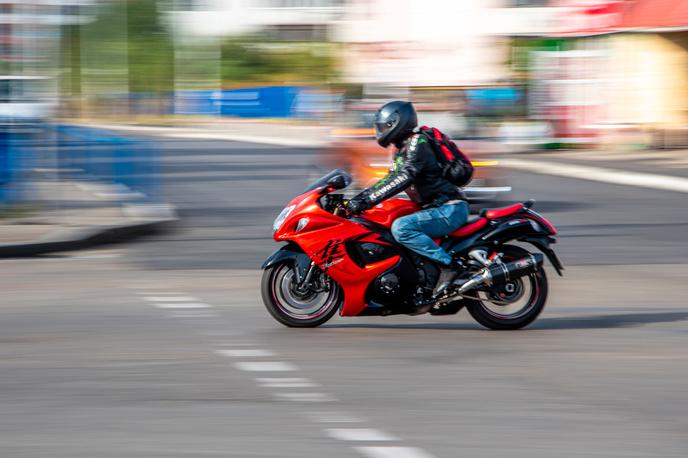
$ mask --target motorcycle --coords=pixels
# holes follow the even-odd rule
[[[542,265],[545,255],[561,277],[563,267],[550,245],[556,242],[554,226],[531,208],[534,200],[501,208],[483,209],[479,215],[452,233],[435,241],[460,262],[460,271],[453,283],[438,298],[432,295],[440,270],[434,262],[407,249],[393,239],[390,230],[393,220],[419,210],[418,206],[408,199],[391,198],[358,216],[346,214],[344,194],[334,192],[350,185],[351,176],[338,168],[315,182],[286,206],[274,221],[273,240],[287,243],[264,262],[261,289],[263,301],[269,313],[279,322],[290,327],[316,327],[328,321],[338,310],[341,316],[385,316],[397,314],[417,315],[427,313],[434,315],[456,314],[464,307],[479,324],[491,329],[519,329],[533,322],[545,307],[548,291],[548,280]],[[522,245],[530,245],[541,252],[529,252]]]

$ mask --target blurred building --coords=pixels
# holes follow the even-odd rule
[[[178,20],[183,32],[199,36],[220,36],[237,35],[261,31],[278,39],[291,40],[326,40],[334,23],[341,16],[344,0],[173,0],[173,9],[179,13]]]
[[[30,0],[12,1],[0,0],[0,76],[0,117],[4,119],[21,120],[37,120],[49,117],[57,106],[61,52],[60,44],[64,27],[73,24],[78,24],[84,19],[79,13],[79,7],[88,4],[92,4],[95,0]]]
[[[555,134],[554,142],[569,144],[593,143],[610,139],[625,141],[624,137],[635,143],[688,144],[688,136],[684,133],[688,120],[688,0],[646,0],[622,1],[557,0],[535,8],[511,8],[498,16],[503,32],[519,39],[516,45],[526,52],[527,73],[530,85],[530,112],[533,118],[551,121]]]
[[[509,51],[508,42],[496,35],[490,12],[496,8],[507,6],[507,1],[487,0],[478,2],[471,0],[429,0],[422,2],[411,0],[351,0],[346,3],[344,16],[337,29],[336,40],[346,44],[344,60],[346,78],[352,82],[363,84],[382,84],[406,87],[411,86],[470,86],[494,83],[506,76],[505,65]]]

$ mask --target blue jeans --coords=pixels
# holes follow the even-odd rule
[[[395,220],[391,227],[392,234],[396,241],[413,251],[421,255],[448,266],[452,259],[448,253],[434,242],[433,238],[442,237],[456,230],[467,221],[469,210],[467,202],[461,202],[445,204],[439,207],[425,209]]]

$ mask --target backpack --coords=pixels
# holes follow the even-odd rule
[[[428,139],[434,150],[437,159],[440,165],[443,169],[443,177],[453,184],[459,187],[465,187],[471,180],[474,172],[474,168],[470,160],[457,146],[457,145],[444,134],[437,129],[422,126],[419,131]]]

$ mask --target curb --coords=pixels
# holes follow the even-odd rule
[[[173,223],[178,222],[177,217],[140,222],[98,227],[90,227],[73,230],[39,240],[0,244],[0,258],[13,258],[37,256],[48,253],[79,250],[105,244],[127,241],[143,236],[162,232],[168,229]]]
[[[198,129],[187,127],[175,128],[106,124],[92,124],[90,127],[106,130],[121,131],[144,135],[150,135],[160,137],[183,139],[232,141],[276,146],[291,147],[315,148],[327,146],[329,142],[317,139],[262,136],[256,136],[223,132],[203,131]]]

